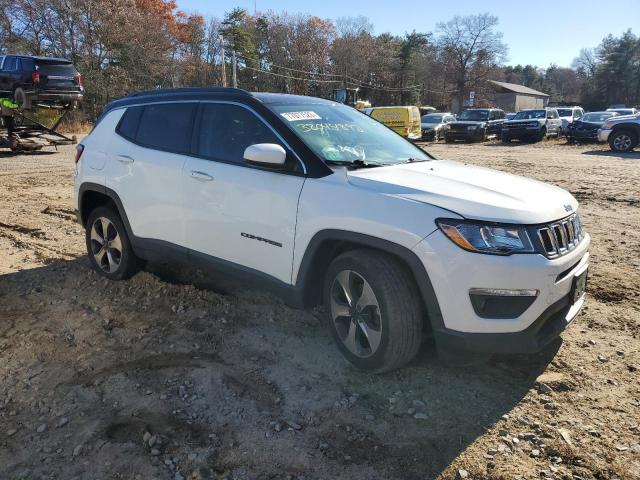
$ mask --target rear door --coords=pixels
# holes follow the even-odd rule
[[[292,264],[298,201],[305,179],[300,170],[300,163],[277,134],[248,107],[237,103],[201,103],[194,141],[194,154],[185,163],[182,179],[185,196],[185,239],[191,255],[196,258],[201,254],[264,273],[286,283],[291,283]],[[286,168],[279,170],[255,167],[246,164],[243,158],[245,147],[261,143],[277,143],[288,151]]]
[[[191,138],[197,103],[165,103],[128,108],[117,129],[119,135],[129,141],[116,143],[109,153],[107,177],[107,186],[117,192],[123,204],[134,235],[145,239],[166,242],[164,246],[184,246],[184,214],[180,175],[191,145]],[[161,245],[156,242],[147,242],[151,245]]]

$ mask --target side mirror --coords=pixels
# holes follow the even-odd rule
[[[251,145],[244,150],[244,159],[247,163],[259,166],[276,168],[284,166],[286,159],[286,152],[283,147],[277,144],[263,143]]]

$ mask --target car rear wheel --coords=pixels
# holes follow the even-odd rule
[[[140,270],[141,263],[133,251],[125,228],[119,216],[113,209],[106,207],[98,207],[90,214],[86,224],[86,244],[88,255],[93,267],[101,274],[113,280],[121,280],[129,278]]]
[[[324,306],[330,330],[339,349],[345,358],[360,369],[376,373],[384,372],[401,367],[413,359],[418,352],[422,341],[423,315],[419,293],[409,272],[394,258],[384,253],[373,250],[362,249],[347,252],[335,258],[329,266],[324,283]]]
[[[628,152],[632,150],[637,146],[638,142],[638,136],[634,132],[627,130],[620,130],[614,132],[610,134],[609,139],[609,143],[610,147],[613,151],[622,152]]]

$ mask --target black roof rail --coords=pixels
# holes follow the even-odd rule
[[[155,96],[196,93],[227,93],[251,96],[251,94],[247,91],[242,89],[230,87],[182,87],[178,88],[168,88],[149,90],[134,92],[129,94],[128,97]]]

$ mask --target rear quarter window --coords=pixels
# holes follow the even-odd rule
[[[127,139],[131,141],[135,140],[140,118],[143,110],[143,107],[131,107],[127,108],[120,121],[115,131]]]

